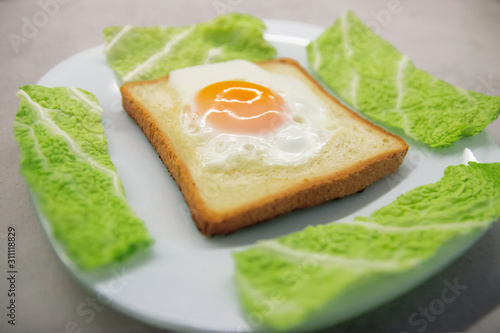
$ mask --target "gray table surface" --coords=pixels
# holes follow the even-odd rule
[[[96,317],[87,323],[75,309],[91,295],[78,284],[56,256],[41,228],[28,193],[27,185],[19,173],[19,151],[12,134],[13,120],[19,103],[15,95],[19,86],[36,83],[42,75],[65,58],[102,42],[101,32],[104,27],[112,25],[183,25],[209,19],[217,15],[217,4],[224,3],[227,9],[250,13],[262,18],[296,21],[328,26],[345,10],[352,9],[366,22],[371,22],[378,32],[404,52],[420,67],[441,78],[461,87],[500,96],[500,0],[465,1],[397,0],[340,1],[188,0],[110,0],[79,1],[75,0],[0,0],[0,118],[0,310],[0,332],[158,332],[162,330],[137,321],[108,307],[96,312]],[[333,328],[337,332],[500,332],[500,252],[500,227],[497,222],[468,252],[428,281],[392,302],[362,316]],[[18,285],[16,326],[6,324],[7,302],[6,234],[8,224],[17,228]],[[424,309],[439,297],[447,282],[455,281],[467,288],[438,315],[425,320],[427,325],[411,323],[412,314]],[[24,22],[39,19],[44,6],[51,16],[35,31],[23,31]],[[498,120],[486,128],[500,143],[500,121]],[[10,42],[15,34],[25,39],[19,44]]]

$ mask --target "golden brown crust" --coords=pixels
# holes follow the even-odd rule
[[[167,135],[159,130],[150,112],[139,102],[134,99],[130,91],[133,87],[168,80],[168,76],[152,81],[142,81],[126,84],[121,87],[123,107],[139,126],[155,149],[181,190],[196,225],[202,234],[207,235],[228,234],[245,227],[265,221],[299,208],[305,208],[361,191],[367,186],[390,173],[395,172],[403,161],[409,146],[399,137],[388,132],[365,119],[346,107],[330,94],[316,81],[293,59],[282,58],[259,63],[263,65],[277,62],[295,67],[304,75],[304,79],[308,80],[334,103],[342,107],[347,114],[375,130],[399,142],[400,147],[370,159],[364,160],[353,166],[312,181],[305,180],[300,184],[292,188],[269,196],[262,200],[243,206],[222,214],[215,212],[208,207],[202,197],[201,193],[184,161],[179,157]]]

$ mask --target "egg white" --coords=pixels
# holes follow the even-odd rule
[[[199,158],[206,167],[221,167],[230,162],[242,158],[259,160],[268,165],[296,166],[305,163],[319,152],[337,129],[336,123],[326,104],[319,99],[310,88],[297,79],[282,75],[269,72],[250,62],[243,60],[234,60],[226,62],[190,67],[172,71],[169,76],[169,80],[172,87],[178,94],[182,108],[180,119],[182,126],[188,135],[199,136],[204,144],[198,147]],[[288,109],[286,122],[278,128],[264,129],[255,135],[243,134],[229,134],[203,124],[192,110],[195,102],[194,98],[198,91],[209,85],[217,82],[230,80],[248,81],[268,87],[283,98]]]

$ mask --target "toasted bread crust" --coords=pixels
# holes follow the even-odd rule
[[[295,67],[304,75],[304,79],[309,81],[334,103],[340,106],[352,117],[377,131],[394,139],[399,142],[400,147],[370,159],[364,160],[353,166],[314,180],[306,180],[290,189],[270,195],[258,202],[254,202],[226,213],[221,214],[210,209],[206,204],[187,166],[174,149],[169,137],[158,128],[150,112],[139,102],[134,99],[131,92],[132,87],[168,80],[168,76],[152,81],[142,81],[125,84],[121,89],[123,106],[126,111],[135,121],[144,133],[177,183],[189,208],[194,222],[202,234],[209,235],[228,234],[245,227],[265,221],[299,208],[305,208],[361,191],[367,186],[390,173],[395,172],[402,163],[409,147],[401,138],[388,132],[365,119],[346,107],[331,95],[294,60],[285,58],[258,63],[264,65],[277,62]]]

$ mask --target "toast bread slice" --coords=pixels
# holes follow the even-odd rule
[[[139,126],[156,151],[178,185],[190,210],[192,218],[200,232],[205,235],[229,234],[245,227],[265,221],[299,208],[305,208],[361,191],[369,185],[390,173],[395,172],[402,163],[409,147],[402,139],[373,124],[346,107],[331,95],[293,59],[281,58],[258,63],[264,70],[298,79],[313,91],[318,98],[326,103],[342,126],[339,134],[330,138],[319,154],[309,159],[306,163],[296,166],[271,166],[245,161],[233,168],[213,169],[204,167],[196,158],[197,142],[186,133],[180,123],[181,106],[176,92],[169,84],[168,76],[150,81],[140,81],[126,84],[121,87],[123,107]]]

